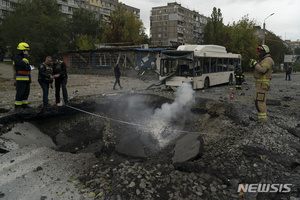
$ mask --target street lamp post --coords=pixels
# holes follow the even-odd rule
[[[265,20],[275,14],[273,13],[271,14],[264,19],[263,28],[263,44],[265,44]]]

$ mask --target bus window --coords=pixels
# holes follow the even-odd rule
[[[217,66],[216,72],[222,72],[222,66],[223,65],[219,64]]]
[[[211,72],[213,73],[217,71],[217,59],[215,58],[211,58]]]
[[[181,76],[185,76],[188,75],[189,71],[189,66],[187,65],[182,65],[178,66],[180,67],[179,71],[179,75]]]
[[[201,63],[202,59],[202,58],[198,60],[197,60],[195,68],[195,75],[197,76],[201,76],[203,72],[202,69],[203,71]]]
[[[234,71],[235,70],[235,66],[234,63],[235,65],[234,59],[230,58],[229,58],[227,66],[228,67],[228,71]]]
[[[217,72],[222,72],[223,60],[222,58],[218,58],[217,61]]]
[[[204,58],[203,65],[203,73],[209,73],[209,58]]]

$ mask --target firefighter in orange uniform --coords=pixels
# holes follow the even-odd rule
[[[272,71],[274,63],[273,59],[271,57],[269,47],[266,45],[260,45],[257,47],[257,51],[259,55],[259,61],[257,62],[256,60],[252,59],[251,58],[250,65],[254,70],[254,81],[256,86],[256,90],[255,105],[258,112],[258,122],[267,122],[266,98],[266,94],[270,87],[270,83]]]
[[[31,67],[29,63],[28,56],[30,48],[28,44],[24,42],[22,42],[18,44],[16,54],[13,59],[14,68],[16,73],[16,90],[15,105],[15,109],[17,110],[28,107],[28,99],[30,91],[31,75],[30,76],[31,68]]]

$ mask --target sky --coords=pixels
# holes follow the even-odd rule
[[[120,0],[118,1],[124,3],[127,5],[141,9],[140,10],[140,17],[146,29],[146,32],[149,36],[150,20],[150,12],[152,7],[166,6],[167,4],[175,1],[184,7],[197,12],[205,16],[210,17],[214,7],[220,8],[223,18],[223,22],[225,25],[237,22],[247,15],[249,19],[254,21],[263,28],[264,20],[266,25],[266,29],[272,32],[283,40],[300,41],[300,0],[172,0]],[[275,14],[269,17],[267,17],[273,13]]]

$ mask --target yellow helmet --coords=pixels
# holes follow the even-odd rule
[[[30,50],[30,48],[28,44],[24,42],[22,42],[18,44],[17,49],[20,50]]]

